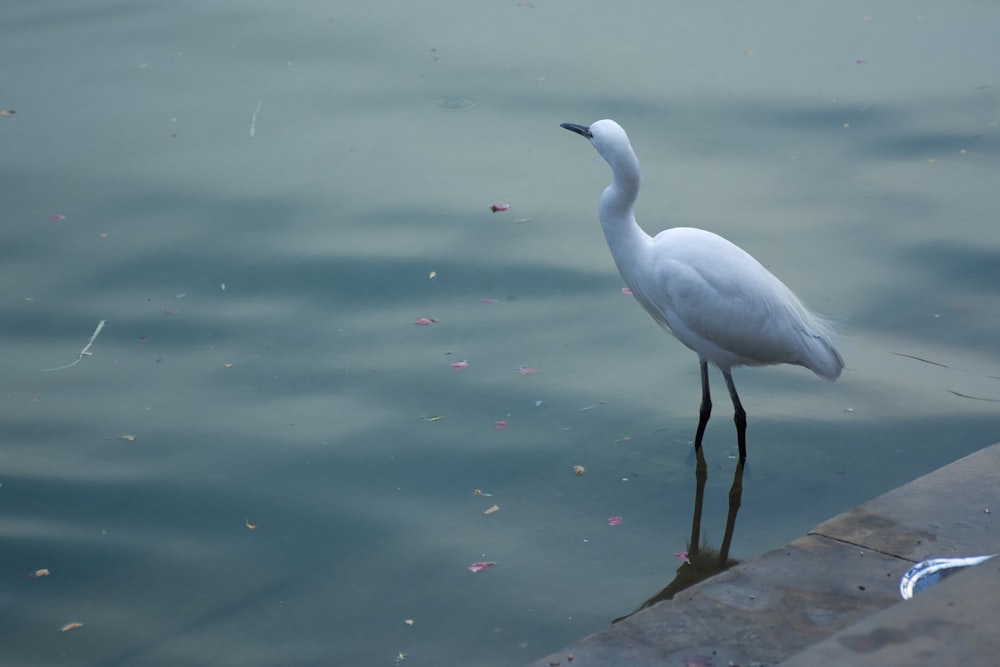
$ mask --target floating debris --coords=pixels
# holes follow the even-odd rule
[[[256,107],[252,115],[249,131],[249,136],[252,140],[255,136],[255,128],[258,114],[260,111],[262,104],[262,100],[258,99]]]
[[[623,518],[619,516],[610,516],[607,520],[609,526],[615,526],[619,525],[623,523]]]
[[[968,567],[977,565],[996,556],[997,554],[958,558],[941,558],[926,560],[916,564],[907,571],[901,579],[899,588],[901,596],[904,600],[911,599],[915,594],[924,590],[957,572]]]
[[[469,363],[465,359],[461,361],[455,362],[450,363],[451,368],[457,371],[463,370],[469,368]]]
[[[911,359],[932,365],[944,368],[949,368],[947,365],[910,354],[894,352],[889,352],[893,355]]]
[[[506,211],[510,209],[510,204],[493,204],[490,208],[493,213]]]
[[[420,325],[429,325],[433,324],[438,321],[434,318],[422,317],[416,320],[413,324]]]
[[[487,570],[491,568],[497,564],[494,562],[474,562],[466,568],[471,572],[476,573]]]
[[[61,628],[61,632],[66,632],[77,629],[83,627],[83,624],[79,622],[73,622],[65,624]]]
[[[580,465],[574,465],[572,468],[573,472],[578,476],[582,476],[585,472],[585,467]]]
[[[77,360],[65,365],[53,368],[46,369],[42,372],[48,372],[65,369],[74,366],[81,361],[84,356],[88,356],[92,355],[89,351],[95,340],[107,323],[107,320],[100,320],[88,342],[79,353]]]
[[[962,393],[949,389],[945,389],[950,393],[961,398],[989,402],[1000,402],[1000,399],[985,397],[975,396]]]
[[[50,571],[45,568],[35,570],[27,575],[30,578],[38,578],[48,576],[50,575]]]
[[[484,512],[484,514],[491,514],[499,511],[500,509],[499,505],[495,504],[494,503],[491,507],[487,508]]]

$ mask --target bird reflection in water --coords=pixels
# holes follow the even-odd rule
[[[676,594],[737,564],[738,560],[729,558],[729,553],[738,512],[741,505],[745,462],[738,459],[729,492],[728,513],[722,541],[718,549],[711,548],[706,540],[701,539],[702,531],[701,527],[704,496],[707,479],[707,465],[702,448],[693,449],[696,457],[695,476],[696,482],[691,531],[686,555],[687,559],[677,570],[675,577],[661,590],[643,602],[633,611],[612,621],[616,623],[660,602],[672,599]]]

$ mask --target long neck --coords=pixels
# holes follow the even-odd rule
[[[622,261],[624,256],[630,254],[628,249],[632,247],[632,254],[638,250],[637,246],[642,246],[649,242],[650,238],[637,224],[634,214],[634,205],[638,195],[641,180],[638,159],[629,150],[627,154],[615,156],[613,163],[609,160],[614,176],[613,181],[602,193],[599,204],[599,217],[606,239],[620,271],[627,282],[626,267]]]

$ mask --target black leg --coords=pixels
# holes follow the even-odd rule
[[[711,414],[712,406],[709,385],[707,360],[700,358],[700,366],[702,389],[702,399],[700,407],[700,414],[694,443],[695,451],[701,453],[702,441],[705,430]]]
[[[740,463],[746,461],[746,425],[747,427],[746,413],[742,405],[735,387],[731,373],[728,371],[722,371],[734,406],[734,420],[736,427],[738,440],[739,458]]]

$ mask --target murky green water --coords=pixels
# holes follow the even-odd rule
[[[805,6],[647,3],[276,3],[211,1],[193,3],[16,3],[0,25],[0,122],[3,377],[0,466],[0,636],[5,660],[21,665],[509,665],[530,662],[628,612],[671,580],[690,532],[694,479],[688,456],[699,400],[697,361],[625,297],[596,220],[596,200],[610,173],[588,145],[557,126],[612,116],[627,128],[644,166],[638,217],[649,232],[680,224],[709,228],[744,246],[820,312],[841,317],[848,371],[832,386],[790,367],[736,371],[749,418],[750,467],[731,555],[745,559],[794,538],[828,517],[997,440],[1000,391],[1000,239],[995,232],[1000,110],[996,13],[991,3]],[[710,543],[721,540],[735,440],[720,379],[715,373],[716,415],[706,436],[709,476],[703,528]],[[80,353],[100,320],[108,321],[84,357]],[[497,564],[475,575],[465,568],[478,560]]]

